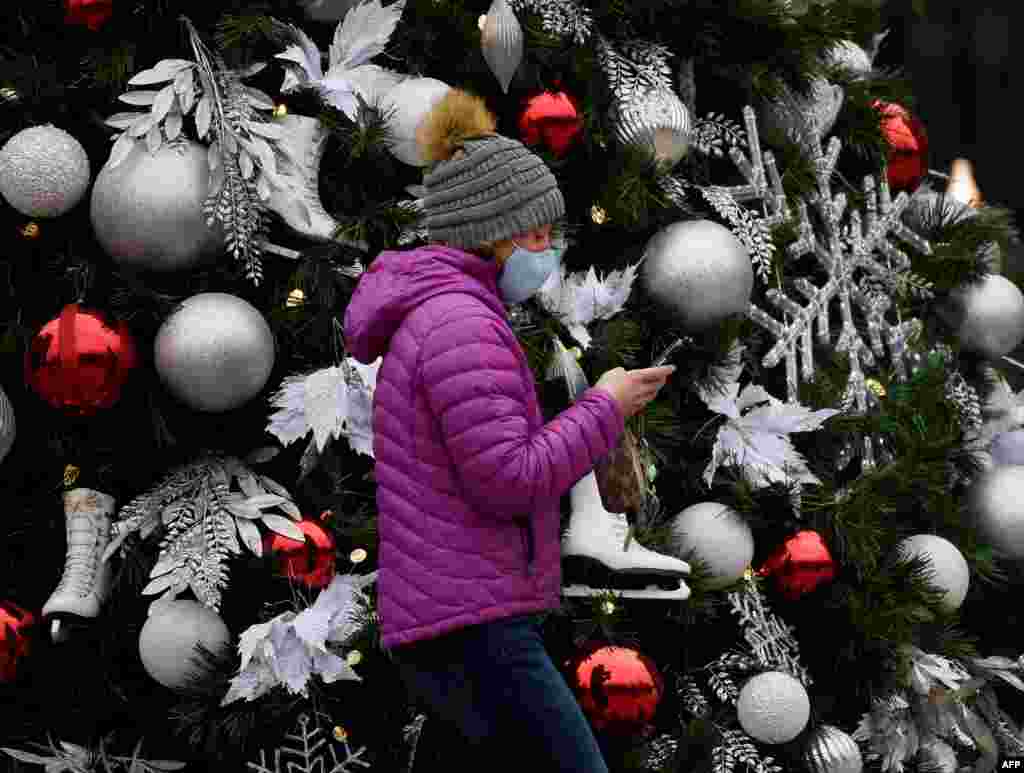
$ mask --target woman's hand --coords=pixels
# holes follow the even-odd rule
[[[628,419],[643,409],[645,405],[655,398],[670,376],[677,368],[673,365],[630,370],[628,371],[621,367],[605,372],[595,384],[595,388],[602,389],[607,392],[617,401],[624,418]]]

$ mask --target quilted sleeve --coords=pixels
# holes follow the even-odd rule
[[[624,419],[614,399],[606,391],[590,388],[575,403],[537,431],[530,432],[528,416],[533,393],[523,381],[518,342],[506,325],[481,310],[447,315],[424,339],[420,363],[422,381],[431,411],[436,418],[466,499],[478,510],[506,520],[536,512],[535,504],[562,496],[607,454],[624,431]]]

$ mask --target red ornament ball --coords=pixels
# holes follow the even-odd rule
[[[619,736],[632,737],[648,731],[664,692],[664,681],[653,661],[634,649],[591,642],[566,663],[570,684],[584,713],[596,730]]]
[[[47,323],[32,339],[25,356],[25,378],[30,387],[49,404],[74,416],[89,416],[116,403],[128,378],[138,361],[136,346],[128,328],[123,322],[115,324],[98,312],[84,309],[77,304],[70,304],[63,309],[58,317]]]
[[[759,575],[774,578],[776,585],[782,596],[788,600],[797,600],[802,596],[813,591],[820,585],[833,579],[836,574],[836,564],[820,533],[812,530],[802,530],[786,539],[780,547],[769,557],[758,571]]]
[[[36,616],[11,602],[0,600],[0,683],[10,683],[17,679],[20,662],[30,654],[32,632],[37,621]]]
[[[113,13],[114,0],[65,0],[65,24],[86,25],[91,31],[96,32],[103,26]]]
[[[880,112],[882,131],[889,145],[888,168],[888,181],[893,192],[905,191],[913,192],[928,173],[928,137],[923,123],[900,105],[876,100],[873,106]]]
[[[583,121],[577,100],[565,92],[557,92],[545,91],[528,99],[518,121],[521,140],[528,145],[542,145],[548,148],[557,156],[562,156],[576,143],[583,130]]]
[[[328,586],[336,573],[336,546],[334,536],[318,522],[310,520],[302,520],[296,524],[306,536],[305,541],[301,542],[274,532],[267,533],[263,540],[263,554],[272,561],[274,575],[296,581],[311,589],[318,589]]]

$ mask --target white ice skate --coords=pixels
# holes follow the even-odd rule
[[[62,618],[93,618],[97,617],[110,589],[112,571],[110,563],[102,561],[102,556],[110,540],[110,529],[115,503],[114,497],[91,489],[77,488],[64,493],[64,507],[66,520],[67,549],[65,566],[62,578],[42,609],[42,616],[50,619],[52,639],[59,642],[67,637],[67,630],[62,628]]]
[[[610,513],[604,508],[595,473],[591,472],[575,485],[570,493],[572,512],[569,528],[562,541],[562,556],[566,582],[561,592],[566,596],[593,596],[609,591],[626,598],[668,600],[684,600],[690,597],[690,589],[681,579],[690,574],[690,566],[685,561],[650,550],[633,539],[627,541],[629,526],[625,514]]]

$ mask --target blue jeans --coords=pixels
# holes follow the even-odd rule
[[[512,769],[506,762],[520,762],[532,773],[608,773],[608,768],[592,731],[568,685],[547,654],[542,639],[540,615],[516,617],[469,627],[434,639],[395,648],[390,652],[412,700],[423,708],[428,717],[423,738],[443,736],[448,742],[443,753],[445,768],[451,770],[455,762],[469,762]],[[424,770],[418,752],[415,770]]]

